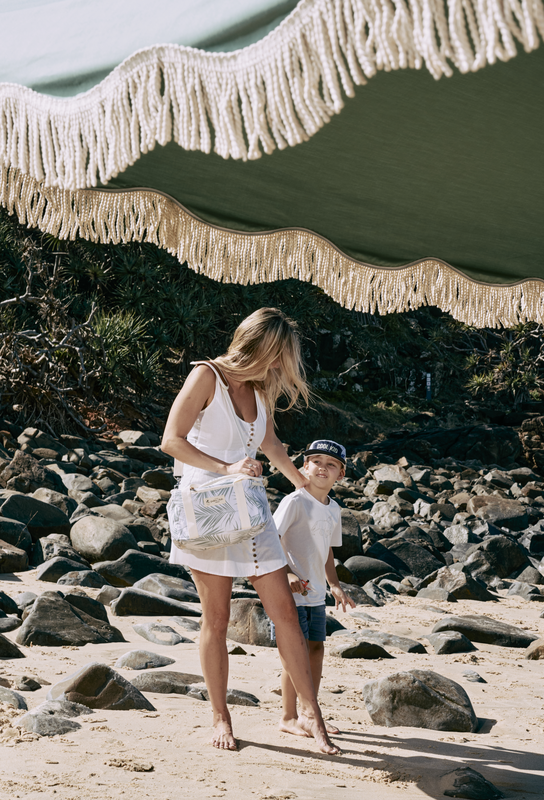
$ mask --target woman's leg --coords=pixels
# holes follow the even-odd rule
[[[300,710],[298,719],[299,727],[315,738],[321,751],[330,754],[337,754],[341,752],[329,739],[316,698],[310,667],[307,648],[298,619],[296,608],[287,580],[284,568],[262,576],[254,576],[250,578],[262,601],[268,615],[275,624],[277,644],[283,666],[289,675],[298,697]]]
[[[232,578],[192,570],[192,575],[201,601],[203,612],[200,639],[200,657],[203,674],[209,694],[213,712],[213,733],[211,741],[216,748],[236,750],[237,746],[232,730],[231,720],[226,701],[228,677],[228,656],[226,642],[226,635],[230,613],[230,603],[232,588]]]

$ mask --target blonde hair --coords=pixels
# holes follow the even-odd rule
[[[299,336],[296,323],[290,319],[281,311],[275,308],[261,308],[244,319],[236,329],[227,353],[215,359],[213,363],[237,380],[250,382],[261,395],[271,416],[275,411],[278,398],[284,393],[289,399],[287,410],[299,404],[300,396],[308,406],[311,393],[307,384],[302,360]],[[279,363],[277,368],[270,367],[277,359]]]

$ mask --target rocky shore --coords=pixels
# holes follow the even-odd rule
[[[369,790],[377,800],[401,797],[534,798],[544,783],[544,717],[539,660],[544,660],[544,482],[540,469],[540,422],[531,418],[520,431],[497,424],[396,434],[371,446],[352,447],[345,478],[333,488],[342,509],[344,544],[335,551],[338,576],[358,606],[349,614],[336,610],[330,596],[322,700],[324,712],[341,727],[345,757],[325,760],[310,742],[278,732],[280,665],[267,616],[249,581],[234,581],[229,641],[231,668],[229,697],[242,747],[235,756],[206,749],[209,703],[198,660],[200,603],[189,569],[168,564],[170,539],[165,507],[174,484],[171,458],[162,452],[155,432],[129,430],[92,440],[0,423],[0,745],[7,768],[0,782],[0,797],[71,798],[89,770],[77,798],[103,798],[105,785],[112,796],[167,798],[235,797],[243,789],[261,798],[354,798]],[[267,491],[273,509],[291,487],[283,476],[265,467]],[[301,454],[292,453],[294,464],[302,466]],[[17,748],[18,760],[9,759],[11,747]]]

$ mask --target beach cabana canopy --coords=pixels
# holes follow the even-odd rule
[[[62,238],[82,237],[99,242],[152,241],[195,270],[217,280],[245,283],[293,278],[313,282],[346,307],[383,314],[433,304],[468,324],[492,326],[530,320],[544,322],[544,48],[544,5],[542,0],[301,0],[153,0],[4,0],[0,5],[0,202],[25,223]]]

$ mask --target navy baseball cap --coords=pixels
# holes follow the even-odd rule
[[[333,457],[341,461],[344,466],[346,463],[346,451],[345,447],[335,441],[323,439],[324,440],[316,440],[309,444],[303,455],[308,456],[318,454],[325,454]]]

